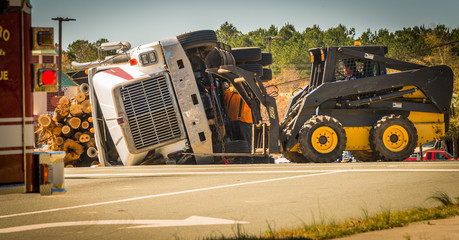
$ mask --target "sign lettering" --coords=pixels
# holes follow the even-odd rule
[[[1,27],[0,25],[0,39],[2,39],[6,42],[9,41],[10,37],[10,33],[8,29],[3,29],[2,25]]]
[[[3,80],[8,80],[8,71],[0,71],[0,81]]]

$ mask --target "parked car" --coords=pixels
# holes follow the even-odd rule
[[[423,161],[442,161],[455,160],[459,160],[459,159],[455,159],[451,154],[445,151],[426,151],[422,160]],[[403,161],[418,161],[418,154],[420,153],[413,153],[411,156]]]
[[[339,159],[338,158],[336,162],[346,163],[347,162],[357,162],[357,161],[352,154],[348,151],[343,151],[343,154],[342,155]]]

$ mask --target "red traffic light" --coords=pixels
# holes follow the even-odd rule
[[[41,83],[41,85],[52,85],[56,84],[56,71],[53,69],[39,69],[38,74],[39,79],[39,83]]]

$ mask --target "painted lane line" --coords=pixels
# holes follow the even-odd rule
[[[50,209],[28,212],[5,215],[0,216],[0,219],[22,216],[38,214],[54,212],[81,208],[98,206],[139,200],[155,198],[184,194],[191,193],[213,190],[235,187],[256,184],[287,180],[310,177],[325,175],[343,172],[344,171],[334,171],[332,172],[327,172],[312,174],[302,175],[287,177],[277,178],[262,180],[240,183],[224,185],[195,189],[166,193],[149,195],[137,197],[123,199],[103,202],[87,204],[66,207]]]
[[[240,171],[218,172],[171,172],[153,173],[155,172],[145,173],[95,173],[69,174],[65,174],[65,178],[89,177],[106,177],[111,176],[115,177],[122,176],[153,176],[176,175],[214,175],[237,174],[273,174],[280,173],[278,174],[285,173],[325,173],[330,172],[341,171],[343,170],[285,170],[281,171]]]
[[[341,172],[459,172],[459,169],[349,169],[347,170],[291,170],[269,171],[249,171],[209,172],[178,172],[146,173],[99,173],[77,174],[66,174],[65,177],[67,178],[96,177],[131,177],[146,176],[144,177],[153,176],[176,175],[219,175],[242,174],[274,174],[297,173],[323,173],[340,171]]]
[[[349,169],[347,170],[342,170],[345,172],[459,172],[459,169]]]
[[[247,224],[248,222],[229,220],[225,219],[215,218],[196,216],[192,216],[183,220],[162,220],[158,219],[144,220],[134,220],[130,219],[124,220],[102,220],[61,222],[59,222],[26,225],[13,227],[3,228],[0,229],[0,233],[10,233],[27,231],[60,227],[90,226],[97,225],[138,225],[136,226],[125,227],[129,229],[144,228],[171,227],[189,226],[210,225],[224,225],[243,224]]]

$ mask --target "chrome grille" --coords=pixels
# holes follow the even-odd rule
[[[173,98],[170,93],[168,86],[168,81],[165,76],[161,76],[155,78],[143,80],[137,82],[123,87],[120,90],[128,122],[136,149],[140,149],[156,145],[181,136],[181,131],[175,110],[174,109]]]

